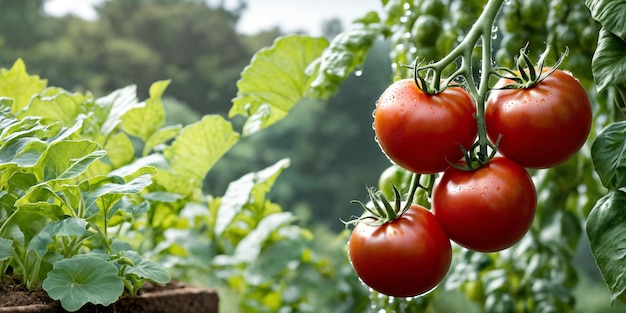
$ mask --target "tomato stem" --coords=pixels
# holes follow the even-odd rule
[[[416,66],[415,72],[417,76],[421,70],[434,71],[433,85],[437,86],[441,79],[441,74],[446,67],[455,62],[460,58],[461,60],[461,65],[454,74],[443,82],[443,89],[456,78],[461,77],[465,79],[465,86],[475,102],[477,110],[475,117],[477,122],[478,130],[478,143],[479,153],[477,153],[478,159],[478,166],[484,164],[493,153],[489,153],[489,149],[496,149],[490,142],[486,134],[485,113],[485,102],[490,89],[489,84],[490,78],[494,71],[492,61],[492,26],[499,11],[502,5],[505,0],[489,0],[481,14],[464,39],[451,51],[444,57],[437,62],[420,67]],[[480,72],[480,80],[477,84],[473,75],[472,66],[472,54],[474,49],[480,41],[482,44],[482,62]],[[467,164],[473,169],[472,160],[468,160]]]

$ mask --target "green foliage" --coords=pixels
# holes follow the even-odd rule
[[[295,35],[290,37],[279,38],[271,48],[263,49],[256,53],[250,65],[242,71],[241,78],[237,83],[238,89],[237,97],[233,101],[233,105],[229,113],[230,117],[241,115],[247,118],[243,128],[243,135],[249,135],[276,122],[285,117],[289,110],[308,94],[313,74],[306,72],[306,68],[328,45],[325,39],[316,39],[308,37]]]
[[[621,189],[626,186],[626,182],[623,177],[624,169],[623,160],[626,149],[624,145],[626,125],[622,120],[610,124],[601,132],[595,140],[591,150],[594,167],[604,186],[610,191],[598,201],[591,211],[587,220],[587,233],[590,239],[590,246],[601,273],[610,290],[612,303],[617,299],[624,301],[624,296],[626,289],[623,278],[624,260],[623,252],[626,241],[623,210],[624,194]],[[623,111],[626,106],[626,99],[623,92],[626,80],[626,59],[622,58],[626,30],[623,25],[623,18],[626,6],[610,1],[597,0],[599,1],[585,1],[592,15],[602,26],[600,33],[597,50],[593,60],[593,75],[599,91],[608,91],[609,96],[614,95],[612,104]]]
[[[90,302],[96,304],[108,305],[116,301],[120,296],[124,289],[124,285],[117,275],[117,270],[115,266],[106,260],[96,256],[82,255],[77,255],[71,258],[64,259],[54,263],[54,269],[48,273],[48,277],[44,281],[43,286],[51,298],[61,301],[65,309],[71,312],[76,311],[82,307],[85,303]]]

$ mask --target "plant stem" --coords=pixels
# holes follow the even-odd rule
[[[455,62],[458,58],[462,58],[460,68],[445,82],[446,86],[450,81],[459,76],[463,76],[467,84],[467,89],[474,100],[477,109],[476,118],[478,129],[478,140],[481,162],[489,155],[488,150],[491,145],[487,137],[485,121],[484,115],[485,111],[485,103],[489,90],[489,81],[490,77],[494,71],[491,60],[491,53],[492,27],[496,17],[504,0],[489,0],[481,14],[464,39],[449,53],[443,58],[437,62],[423,67],[425,69],[435,69],[435,81],[441,80],[441,72],[449,65]],[[482,42],[482,63],[479,82],[477,87],[473,74],[471,66],[472,52],[479,42]]]

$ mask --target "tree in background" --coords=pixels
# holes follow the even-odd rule
[[[146,96],[150,83],[160,79],[172,79],[171,96],[183,101],[201,113],[225,113],[236,92],[236,82],[243,67],[248,63],[253,52],[235,30],[235,26],[245,2],[241,2],[238,8],[229,11],[224,6],[210,7],[201,1],[186,0],[132,1],[110,0],[96,8],[99,16],[96,21],[87,21],[71,16],[53,18],[43,14],[43,1],[28,0],[24,1],[9,0],[2,3],[0,35],[4,38],[3,51],[0,65],[7,67],[18,57],[25,59],[30,68],[65,88],[72,90],[91,90],[97,93],[104,93],[132,83],[137,84],[141,96]],[[263,43],[269,45],[271,41]]]

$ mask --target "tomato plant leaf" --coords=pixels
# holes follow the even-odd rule
[[[40,79],[38,75],[30,76],[27,72],[26,67],[22,59],[17,59],[10,70],[0,69],[0,96],[11,98],[13,99],[12,108],[12,112],[17,112],[27,106],[33,95],[38,94],[43,91],[47,84],[47,81]]]
[[[149,90],[150,98],[145,101],[142,106],[131,109],[122,118],[124,130],[132,135],[140,138],[144,141],[146,141],[158,130],[163,126],[165,119],[165,112],[161,98],[170,82],[168,79],[164,81],[159,81],[152,84]]]
[[[42,285],[44,289],[52,299],[59,300],[64,309],[72,312],[78,310],[87,303],[100,304],[106,306],[118,300],[124,290],[124,285],[122,279],[117,276],[118,270],[116,266],[105,259],[97,256],[85,255],[76,255],[71,258],[62,260],[55,262],[53,268],[48,274]]]
[[[241,79],[237,82],[238,92],[229,113],[229,117],[240,115],[247,118],[243,131],[244,136],[249,135],[259,130],[267,127],[284,118],[294,105],[307,95],[312,79],[305,71],[309,64],[321,55],[323,50],[328,44],[324,38],[314,38],[297,34],[278,38],[271,47],[262,49],[256,53],[251,62],[242,72]]]
[[[585,3],[589,9],[593,18],[597,21],[610,32],[622,39],[620,40],[626,41],[626,29],[624,26],[624,16],[626,16],[626,2],[622,1],[608,0],[585,0]]]
[[[190,195],[201,187],[203,179],[212,167],[239,139],[239,134],[234,131],[231,123],[218,115],[206,115],[200,121],[184,127],[180,134],[169,147],[165,148],[163,153],[170,164],[171,168],[167,170],[161,170],[155,177],[156,181],[168,191],[185,195]]]
[[[618,85],[626,82],[626,54],[623,53],[626,51],[626,42],[613,34],[603,27],[600,31],[597,48],[592,60],[592,70],[594,79],[597,85],[598,91],[601,92],[608,87]]]
[[[329,46],[308,70],[309,72],[317,65],[317,74],[311,85],[315,96],[325,99],[337,92],[339,86],[355,69],[363,64],[367,53],[377,38],[382,34],[383,28],[380,24],[376,23],[367,24],[359,23],[354,23],[352,27],[336,36],[331,42]],[[369,20],[374,19],[369,16]]]
[[[592,160],[595,170],[599,176],[602,183],[607,189],[615,190],[626,186],[626,121],[612,123],[608,126],[600,133],[592,144],[591,153]]]
[[[587,220],[587,232],[590,242],[591,250],[602,275],[611,293],[611,298],[612,302],[625,293],[626,289],[626,279],[624,269],[626,265],[626,193],[620,190],[613,190],[598,201],[592,210]]]

